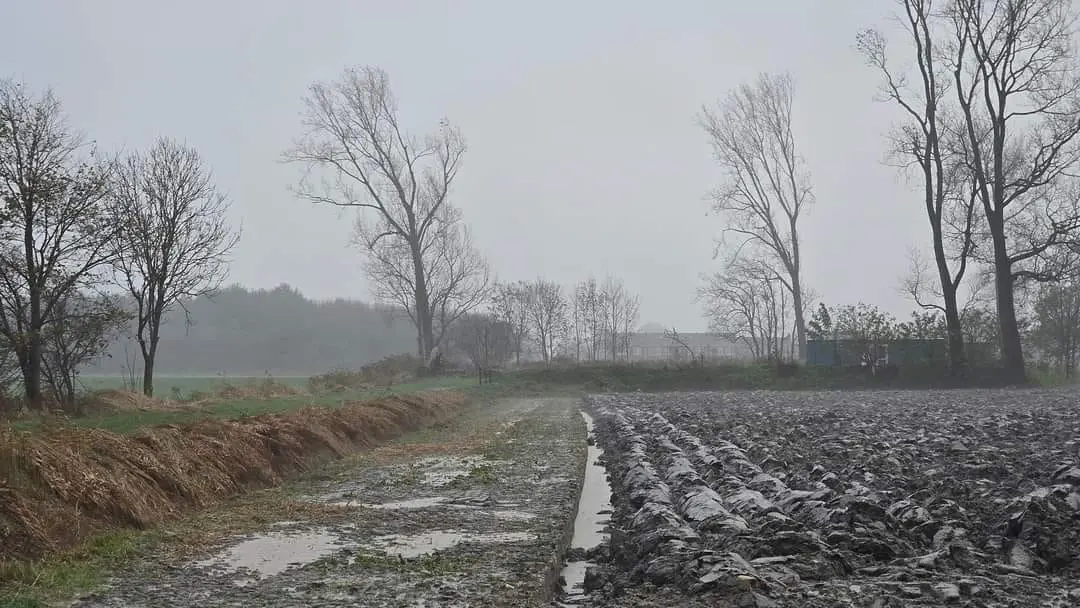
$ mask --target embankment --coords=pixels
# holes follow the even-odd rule
[[[0,561],[40,557],[70,546],[95,533],[118,528],[144,528],[194,508],[206,506],[248,490],[273,486],[290,476],[409,431],[443,420],[462,408],[466,400],[462,394],[442,391],[401,396],[390,396],[331,409],[310,407],[293,411],[228,420],[204,420],[186,424],[153,426],[122,435],[98,429],[66,427],[24,432],[0,427]]]

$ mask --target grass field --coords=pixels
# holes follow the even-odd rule
[[[364,400],[392,394],[403,394],[436,389],[464,389],[475,385],[476,379],[464,377],[438,377],[399,384],[386,389],[375,389],[327,394],[301,394],[264,398],[240,397],[233,399],[219,398],[203,404],[195,404],[174,409],[150,409],[112,412],[70,418],[71,424],[82,427],[99,428],[119,433],[129,433],[142,426],[160,424],[177,424],[203,419],[232,419],[263,414],[278,413],[310,406],[334,408]],[[212,393],[227,386],[240,387],[259,384],[268,378],[180,377],[158,379],[158,394],[169,397],[164,387],[178,387],[185,397],[197,392]],[[123,388],[122,378],[117,377],[97,377],[86,383],[88,389]],[[306,385],[307,378],[293,377],[291,383],[276,376],[273,380],[302,390]],[[31,429],[41,424],[41,420],[29,419],[16,422],[14,426],[21,429]]]
[[[297,389],[306,389],[309,376],[231,376],[223,375],[201,376],[186,376],[158,375],[154,377],[155,394],[163,398],[171,398],[179,391],[182,396],[188,396],[197,392],[211,392],[226,385],[241,385],[259,382],[269,379]],[[136,386],[132,387],[129,379],[119,376],[81,375],[79,379],[85,390],[117,389],[138,390],[141,386],[141,379],[136,378]]]

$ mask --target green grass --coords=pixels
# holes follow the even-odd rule
[[[159,375],[154,378],[155,394],[164,398],[172,398],[178,390],[184,397],[199,392],[211,392],[227,385],[241,385],[261,382],[269,379],[296,389],[306,389],[309,376],[229,376],[225,375],[203,376],[183,376]],[[90,391],[108,389],[131,389],[130,380],[122,376],[80,375],[79,380],[85,390]],[[141,378],[136,378],[136,390],[141,389]]]
[[[177,424],[206,419],[235,419],[252,416],[285,412],[308,406],[325,407],[340,407],[352,402],[396,394],[405,394],[437,389],[463,389],[473,386],[476,380],[459,377],[438,377],[393,386],[388,389],[377,389],[320,395],[298,395],[282,397],[226,400],[174,411],[160,410],[126,411],[72,418],[69,422],[76,427],[97,428],[123,434],[130,433],[141,427],[162,424]],[[41,420],[25,420],[14,423],[16,428],[29,430],[42,425]]]
[[[34,608],[48,605],[46,600],[52,597],[64,597],[78,591],[95,588],[104,582],[104,574],[138,553],[148,543],[153,541],[153,533],[130,530],[120,530],[97,536],[75,550],[58,556],[37,561],[0,563],[0,608]]]

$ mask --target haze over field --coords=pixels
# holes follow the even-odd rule
[[[7,2],[0,10],[0,22],[48,25],[8,28],[0,42],[0,72],[37,88],[52,87],[75,125],[107,149],[143,149],[159,136],[176,137],[197,148],[231,202],[230,221],[245,229],[230,269],[230,281],[267,289],[285,281],[310,296],[370,298],[357,249],[348,247],[352,213],[307,205],[289,192],[301,169],[279,163],[281,153],[300,132],[301,97],[312,82],[336,78],[345,65],[377,65],[389,73],[405,127],[419,134],[433,129],[444,114],[460,127],[469,147],[451,195],[472,228],[476,244],[501,278],[528,278],[539,274],[565,285],[580,279],[581,269],[622,277],[629,291],[642,294],[640,319],[688,330],[705,330],[700,304],[693,302],[701,273],[716,271],[711,244],[722,228],[720,218],[706,218],[706,195],[721,177],[695,113],[760,72],[790,71],[795,79],[794,120],[798,144],[811,172],[817,203],[803,222],[805,280],[825,302],[869,301],[902,316],[912,307],[896,287],[907,266],[906,247],[926,243],[925,213],[911,184],[903,184],[893,168],[880,164],[888,144],[883,137],[896,116],[894,105],[873,102],[881,78],[853,47],[855,31],[883,24],[895,5],[887,0],[818,3],[774,0],[744,4],[699,0],[663,4],[637,1],[510,3],[491,0],[374,2],[310,1],[146,3],[134,0],[80,1]]]

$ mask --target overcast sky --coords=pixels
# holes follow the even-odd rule
[[[882,159],[894,109],[874,101],[878,79],[852,47],[861,27],[884,23],[894,4],[888,0],[641,1],[368,0],[187,0],[6,0],[0,7],[0,74],[56,90],[73,122],[106,149],[141,148],[163,134],[198,147],[232,202],[232,214],[244,230],[230,278],[249,286],[270,287],[286,281],[313,297],[367,297],[357,251],[349,248],[350,214],[299,202],[287,190],[300,169],[277,162],[300,128],[301,99],[310,82],[337,77],[346,66],[377,65],[389,72],[405,124],[417,134],[432,129],[444,114],[461,127],[470,147],[453,195],[501,279],[548,277],[568,285],[589,273],[618,275],[642,297],[642,320],[693,331],[706,327],[694,298],[702,273],[717,269],[711,250],[723,223],[707,213],[706,194],[720,176],[695,117],[700,108],[762,71],[788,70],[796,77],[797,142],[812,171],[817,203],[803,227],[806,282],[829,303],[871,302],[904,315],[911,307],[896,289],[907,264],[906,247],[927,241],[917,194]]]

